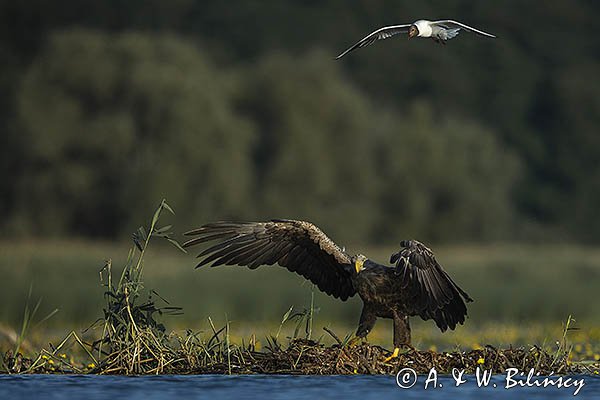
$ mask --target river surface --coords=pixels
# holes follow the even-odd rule
[[[250,375],[237,376],[207,375],[182,376],[172,375],[130,377],[86,375],[0,375],[0,399],[18,400],[22,399],[69,400],[125,399],[130,400],[179,399],[332,399],[340,400],[395,399],[443,399],[466,398],[491,400],[496,399],[530,398],[551,399],[600,399],[600,378],[596,376],[571,376],[571,386],[558,388],[555,384],[545,388],[514,386],[506,389],[506,376],[494,375],[487,385],[478,386],[476,376],[463,376],[464,383],[457,387],[453,376],[441,376],[429,382],[425,390],[426,376],[418,376],[416,383],[409,379],[404,384],[401,379],[399,383],[410,388],[400,388],[395,376],[296,376]],[[573,382],[584,382],[575,398],[574,393],[577,388]]]

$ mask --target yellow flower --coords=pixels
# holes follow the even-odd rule
[[[49,359],[48,362],[50,364],[54,364],[54,361],[51,359]]]
[[[64,354],[60,354],[60,357],[64,359],[68,358],[67,357],[66,354],[62,353]]]
[[[485,361],[484,358],[480,357],[477,361],[477,364],[481,365],[484,364]]]
[[[595,354],[594,356],[594,360],[599,361],[600,359],[600,354]]]
[[[42,357],[41,358],[45,360],[49,359],[48,358],[48,356],[46,355],[42,355]]]
[[[90,363],[86,366],[91,369],[91,368],[95,368],[96,365],[94,363]]]

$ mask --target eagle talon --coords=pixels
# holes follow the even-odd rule
[[[391,355],[391,356],[388,357],[382,362],[387,363],[393,359],[398,357],[399,351],[400,349],[397,347],[396,347]]]

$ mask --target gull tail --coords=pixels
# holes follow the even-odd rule
[[[445,36],[444,40],[448,40],[453,38],[457,36],[459,34],[460,28],[456,28],[452,29],[449,29],[445,31]]]

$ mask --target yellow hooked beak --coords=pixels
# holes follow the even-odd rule
[[[355,261],[355,269],[357,274],[361,272],[364,269],[363,265],[366,260],[366,257],[362,255],[358,255]]]

